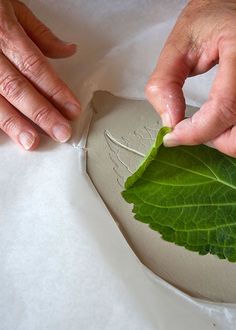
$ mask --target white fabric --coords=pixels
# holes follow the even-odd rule
[[[85,171],[85,156],[83,147],[86,135],[80,140],[81,133],[88,123],[90,112],[88,107],[75,130],[75,135],[71,144],[61,145],[56,144],[45,137],[39,150],[32,153],[20,152],[4,135],[0,133],[0,282],[0,330],[36,330],[47,329],[51,330],[96,329],[176,329],[212,329],[216,324],[216,329],[235,329],[235,305],[228,306],[208,304],[192,299],[153,275],[146,272],[133,253],[93,187]],[[30,1],[31,9],[63,38],[78,42],[79,46],[78,54],[69,60],[60,60],[54,64],[56,68],[80,98],[85,109],[94,90],[104,89],[119,95],[131,98],[144,98],[143,89],[165,39],[178,13],[184,5],[186,1],[118,0],[111,1],[105,0],[93,1],[71,0],[63,1],[48,0]],[[209,75],[199,78],[194,78],[186,85],[187,101],[193,104],[199,104],[208,96],[205,82],[209,85]]]

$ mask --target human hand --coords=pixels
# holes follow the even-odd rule
[[[162,51],[156,67],[146,87],[146,93],[149,100],[162,117],[163,124],[174,128],[172,132],[166,135],[164,142],[165,146],[192,145],[209,142],[216,148],[226,154],[236,157],[236,1],[208,0],[192,0],[183,10]],[[191,118],[184,119],[185,107],[185,101],[182,88],[187,77],[205,73],[218,63],[220,64],[207,101]]]
[[[57,38],[44,24],[40,22],[24,4],[16,0],[0,0],[0,128],[14,141],[28,150],[35,149],[39,141],[39,136],[31,121],[37,125],[55,140],[61,142],[65,142],[71,137],[71,127],[69,121],[75,119],[80,111],[80,106],[78,101],[68,87],[58,77],[44,56],[55,58],[61,58],[70,56],[74,54],[76,50],[76,45],[66,43]]]

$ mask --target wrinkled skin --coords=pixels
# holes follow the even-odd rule
[[[76,45],[64,42],[57,38],[44,24],[40,22],[24,4],[15,0],[0,0],[0,128],[15,142],[26,150],[33,150],[38,145],[39,137],[37,130],[31,122],[34,122],[38,126],[56,141],[65,142],[71,137],[71,128],[70,121],[76,118],[80,111],[80,106],[77,99],[63,81],[61,81],[47,61],[46,57],[57,58],[63,58],[73,55],[76,51]]]
[[[184,8],[163,48],[156,67],[146,87],[146,93],[149,100],[160,114],[165,125],[173,127],[173,131],[165,137],[164,142],[165,146],[188,145],[194,145],[209,142],[223,153],[236,157],[236,1],[210,0],[193,0]],[[185,119],[185,101],[182,88],[187,77],[204,73],[210,69],[219,62],[216,76],[207,101],[191,118]]]

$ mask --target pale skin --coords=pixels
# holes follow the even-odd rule
[[[26,150],[32,150],[36,148],[39,142],[39,135],[35,126],[39,127],[52,138],[56,141],[62,143],[69,140],[71,136],[71,125],[70,121],[76,118],[80,112],[80,105],[74,94],[57,75],[47,61],[46,57],[55,58],[64,58],[73,55],[76,51],[76,45],[71,43],[67,43],[59,39],[41,22],[32,13],[23,3],[15,0],[0,0],[0,129],[6,133],[15,143]],[[32,126],[32,121],[36,124]]]
[[[191,0],[182,12],[160,55],[157,65],[146,87],[146,93],[149,100],[160,114],[164,125],[172,127],[173,131],[164,138],[165,146],[192,145],[209,142],[216,148],[224,153],[236,157],[236,41],[236,1],[210,0]],[[57,58],[69,57],[76,52],[76,45],[64,42],[59,39],[41,22],[34,15],[24,4],[16,0],[0,0],[0,128],[17,144],[27,150],[32,150],[36,148],[39,142],[39,135],[35,126],[39,127],[55,140],[62,143],[68,141],[71,136],[71,128],[70,121],[76,118],[80,112],[79,102],[68,87],[57,75],[47,61],[46,57]],[[219,67],[207,101],[190,119],[185,119],[185,101],[182,88],[187,77],[204,73],[218,63]]]
[[[164,138],[164,144],[170,147],[180,145],[195,145],[208,142],[223,153],[236,157],[236,1],[218,0],[191,0],[183,10],[162,51],[155,69],[146,87],[146,94],[149,100],[161,116],[164,125],[172,127],[173,131]],[[198,75],[206,72],[219,62],[215,78],[207,101],[191,118],[185,119],[185,101],[182,89],[184,82],[189,76]]]

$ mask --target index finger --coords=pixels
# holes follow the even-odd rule
[[[187,45],[181,41],[178,49],[174,41],[168,40],[162,51],[155,69],[147,85],[146,90],[147,98],[161,116],[163,121],[163,124],[170,127],[173,127],[184,118],[184,114],[186,106],[182,89],[183,85],[191,70],[192,65],[187,53]],[[179,48],[184,50],[180,52]]]
[[[225,47],[223,52],[220,51],[219,66],[210,94],[208,101],[190,118],[186,119],[177,125],[176,126],[173,131],[164,138],[164,142],[166,146],[174,146],[182,144],[185,145],[193,145],[207,142],[214,139],[221,134],[234,125],[236,125],[236,74],[235,70],[236,66],[236,48],[230,46],[230,51],[225,51],[229,47]]]

